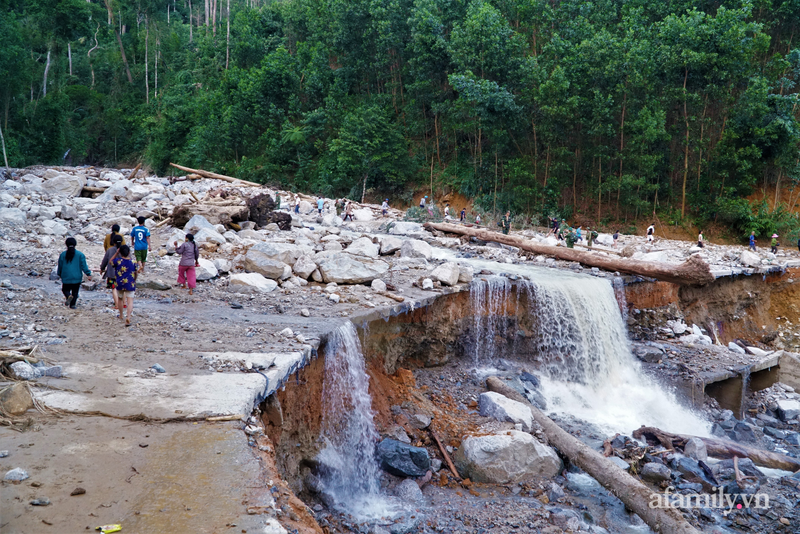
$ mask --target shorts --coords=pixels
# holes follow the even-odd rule
[[[107,280],[107,288],[112,289],[116,288],[116,283],[115,279],[109,278]]]
[[[140,263],[145,263],[147,258],[148,251],[147,249],[143,249],[141,250],[135,250],[134,253],[136,261]]]
[[[133,299],[134,297],[135,290],[132,291],[118,290],[118,295],[120,299],[124,299],[128,298]]]

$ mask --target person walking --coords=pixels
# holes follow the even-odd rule
[[[137,218],[139,225],[134,227],[131,232],[134,246],[134,254],[138,267],[138,272],[144,272],[144,269],[150,245],[150,231],[145,225],[146,218],[142,216]]]
[[[321,217],[324,207],[324,200],[320,195],[317,200],[317,205],[318,213]]]
[[[587,246],[589,250],[591,250],[593,245],[594,238],[596,237],[596,232],[593,232],[589,226],[586,230],[587,234]]]
[[[383,202],[381,206],[382,212],[382,216],[387,216],[389,207],[388,198],[386,198]]]
[[[421,198],[419,206],[422,209],[424,209],[426,205],[427,199],[429,197],[425,196],[422,198]]]
[[[579,226],[576,230],[576,242],[580,243],[582,240],[582,226]],[[587,226],[587,237],[588,235],[589,229]]]
[[[777,252],[777,248],[779,244],[777,240],[779,236],[777,234],[773,234],[771,240],[771,252],[774,254],[778,253]]]
[[[450,207],[448,202],[445,206],[444,213],[444,218],[445,220],[449,220],[451,218],[450,215]]]
[[[111,259],[116,255],[118,250],[123,245],[123,239],[121,235],[114,235],[112,238],[112,244],[106,252],[100,266],[100,270],[102,277],[108,282],[106,287],[112,291],[112,297],[114,304],[114,308],[118,308],[118,294],[116,288],[116,276],[114,267],[110,264]]]
[[[749,237],[749,249],[754,252],[756,251],[756,240],[754,231],[751,231],[751,233]]]
[[[461,209],[460,216],[460,222],[463,223],[466,221],[466,209],[465,207]]]
[[[505,235],[509,235],[511,221],[510,220],[510,211],[507,211],[506,213],[501,220],[502,233]]]
[[[108,250],[112,245],[113,237],[118,234],[122,239],[122,244],[125,244],[124,239],[120,233],[120,227],[117,223],[111,226],[111,232],[105,236],[104,243],[104,250]]]
[[[617,230],[613,235],[613,248],[616,248],[617,246],[617,242],[619,238],[619,230]]]
[[[700,248],[704,248],[704,244],[703,231],[701,230],[698,235],[698,242],[697,246]]]
[[[655,229],[654,224],[651,224],[647,229],[647,243],[651,245],[654,241],[654,233]]]
[[[173,242],[176,248],[176,253],[181,256],[178,268],[178,284],[185,289],[188,284],[189,292],[191,296],[196,285],[196,269],[199,265],[199,251],[194,239],[194,235],[188,232],[185,236],[185,242],[178,246],[177,241]]]
[[[300,201],[299,197],[296,197],[295,201],[294,212],[295,214],[299,214],[300,208]]]
[[[91,272],[88,267],[85,256],[82,252],[76,250],[77,242],[74,237],[68,237],[65,242],[67,249],[61,253],[58,260],[57,273],[62,281],[62,292],[65,298],[65,305],[75,310],[79,294],[80,286],[83,280],[83,273],[87,275],[88,280],[92,281]]]
[[[348,217],[352,223],[353,219],[352,204],[353,203],[348,201],[345,208],[345,212],[344,214],[343,221],[347,221]]]
[[[479,226],[480,226],[481,222],[481,218],[479,214],[477,214],[475,220],[475,224]]]
[[[119,319],[125,321],[125,327],[130,326],[133,306],[133,302],[136,285],[137,270],[133,259],[130,257],[131,251],[129,245],[122,245],[110,262],[115,268],[116,284],[119,298],[117,308],[119,312]],[[124,309],[127,308],[127,318],[124,317]]]

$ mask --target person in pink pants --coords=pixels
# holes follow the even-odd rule
[[[185,242],[179,246],[175,240],[176,251],[181,257],[178,268],[178,282],[184,290],[188,286],[190,295],[193,295],[193,290],[196,286],[196,274],[195,267],[199,266],[199,251],[197,246],[194,242],[194,235],[188,232],[185,237]]]

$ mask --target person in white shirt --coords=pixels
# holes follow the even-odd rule
[[[647,229],[647,240],[648,244],[653,243],[654,241],[654,233],[655,229],[654,224],[651,224]]]

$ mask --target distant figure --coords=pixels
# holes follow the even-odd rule
[[[196,272],[195,268],[199,266],[199,252],[192,233],[185,234],[185,242],[179,246],[175,240],[176,251],[181,257],[178,267],[178,282],[184,290],[188,284],[189,291],[189,295],[193,295],[193,290],[196,286]]]
[[[123,245],[111,261],[115,269],[116,279],[116,284],[119,298],[118,303],[119,316],[120,320],[125,320],[125,327],[130,326],[130,320],[132,313],[137,271],[134,262],[130,256],[131,252],[129,246]],[[123,308],[127,308],[127,318],[124,318]]]
[[[581,242],[582,240],[582,226],[579,226],[576,230],[576,240],[577,242]],[[587,229],[587,235],[589,231],[589,230],[588,226]]]
[[[429,197],[425,196],[422,198],[421,198],[419,206],[422,209],[424,209],[426,205],[427,199]]]
[[[777,238],[780,237],[776,234],[772,234],[771,245],[771,252],[774,254],[778,253],[777,252],[777,248],[779,245]]]
[[[118,250],[123,245],[123,239],[121,235],[112,235],[112,243],[106,252],[100,266],[101,276],[107,280],[107,288],[112,289],[112,298],[114,303],[114,307],[118,308],[118,294],[116,288],[116,276],[114,267],[111,263],[111,259],[116,255]]]
[[[460,213],[460,222],[463,223],[466,221],[466,209],[464,208],[463,207]]]
[[[551,220],[551,228],[549,233],[548,231],[548,237],[552,232],[552,235],[557,236],[559,228],[559,223],[557,218],[553,217]]]
[[[117,223],[111,226],[111,233],[106,235],[104,241],[104,250],[108,250],[112,245],[112,239],[114,235],[120,235],[120,227]],[[122,238],[122,244],[125,244],[124,238]]]
[[[751,231],[751,235],[749,237],[749,249],[754,252],[756,251],[756,240],[755,236],[754,231]],[[800,249],[800,244],[799,247]]]
[[[647,229],[647,243],[649,244],[653,243],[654,239],[654,233],[655,229],[654,224],[651,224]]]
[[[319,198],[318,196],[317,205],[318,213],[321,217],[324,207],[324,199],[320,196]]]
[[[571,231],[564,236],[567,248],[574,248],[574,245],[576,241],[577,236],[575,232]]]
[[[343,221],[347,221],[348,217],[352,223],[353,220],[352,203],[353,202],[348,202],[346,205],[344,214]]]
[[[385,216],[387,215],[389,207],[388,198],[386,198],[382,204],[381,207],[382,211],[382,215]]]
[[[138,267],[138,272],[144,272],[144,269],[150,244],[150,231],[145,225],[145,217],[141,216],[137,218],[139,225],[135,226],[131,231],[131,235],[133,239],[134,249],[134,254]]]
[[[65,242],[67,249],[59,256],[57,269],[57,273],[62,281],[62,292],[65,298],[65,305],[75,310],[79,294],[80,286],[83,279],[83,273],[85,273],[91,282],[91,272],[88,267],[85,256],[82,252],[76,250],[77,242],[74,237],[68,237]]]
[[[617,230],[613,235],[613,248],[615,248],[617,247],[617,243],[619,236],[619,230]]]
[[[510,226],[510,211],[507,211],[503,218],[501,220],[501,225],[503,234],[507,235],[509,234]]]
[[[705,247],[704,246],[704,241],[703,234],[702,230],[701,230],[698,235],[698,242],[697,246],[701,248]]]
[[[476,215],[475,223],[476,225],[480,225],[481,223],[481,219],[479,214]]]
[[[447,203],[444,210],[444,216],[445,220],[449,220],[450,218],[450,208],[449,203]]]
[[[298,196],[295,201],[294,212],[295,214],[299,214],[300,208],[300,200]]]
[[[593,245],[593,241],[596,236],[597,236],[597,232],[592,231],[590,227],[587,227],[587,248],[591,250]],[[579,226],[579,230],[580,232],[580,228]]]

